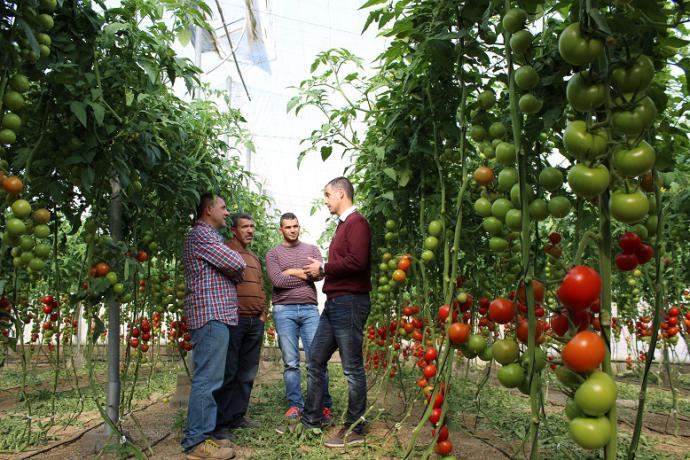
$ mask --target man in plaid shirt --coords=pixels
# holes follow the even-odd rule
[[[182,442],[188,460],[233,458],[235,454],[227,441],[213,439],[212,434],[216,426],[217,404],[214,394],[223,384],[230,333],[229,327],[238,324],[238,304],[236,283],[240,282],[246,265],[241,256],[227,246],[218,230],[225,227],[229,213],[223,199],[209,194],[204,194],[197,209],[197,220],[187,236],[184,244],[183,259],[187,289],[185,300],[185,314],[194,347],[194,374],[189,398],[187,424]]]

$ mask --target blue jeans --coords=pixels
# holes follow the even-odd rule
[[[216,428],[236,428],[246,414],[254,381],[259,367],[261,348],[264,336],[264,322],[260,320],[258,316],[240,316],[237,326],[230,326],[230,336],[227,354],[224,379],[222,387],[216,393],[216,398],[218,410]]]
[[[216,427],[217,404],[214,394],[222,385],[225,372],[226,357],[230,335],[229,326],[221,322],[213,320],[208,322],[200,328],[190,330],[193,346],[194,373],[189,398],[188,407],[187,422],[182,443],[183,450],[188,451],[209,437]]]
[[[370,303],[369,295],[345,295],[327,299],[318,327],[312,343],[312,353],[310,354],[308,376],[308,392],[305,406],[301,420],[306,427],[320,427],[323,421],[320,404],[323,397],[324,387],[323,373],[329,360],[335,351],[339,350],[343,371],[348,383],[348,408],[344,425],[348,427],[361,420],[366,410],[367,398],[367,390],[362,351],[364,326],[370,311]],[[352,431],[363,433],[364,424],[360,422]]]
[[[317,306],[312,304],[275,304],[273,308],[273,316],[278,337],[278,342],[284,364],[284,381],[289,407],[298,407],[303,410],[304,404],[301,391],[300,362],[299,341],[300,337],[304,347],[306,359],[308,365],[313,337],[319,323],[319,314]],[[332,407],[332,400],[328,390],[328,372],[324,370],[324,387],[323,407]]]

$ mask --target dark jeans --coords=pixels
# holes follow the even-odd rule
[[[235,428],[245,415],[248,407],[254,380],[258,371],[260,358],[260,353],[264,335],[264,322],[257,317],[245,316],[240,316],[238,326],[230,326],[230,337],[228,346],[224,380],[221,388],[215,393],[218,409],[216,428]]]
[[[318,327],[312,343],[308,369],[308,392],[301,420],[306,427],[320,427],[323,421],[322,406],[324,387],[324,372],[331,357],[335,351],[339,350],[343,371],[348,383],[348,408],[344,425],[348,427],[361,419],[365,413],[367,401],[367,390],[362,351],[364,326],[370,311],[370,300],[368,295],[344,295],[326,300],[325,308],[321,315]],[[365,429],[363,423],[359,423],[353,430],[360,433]]]

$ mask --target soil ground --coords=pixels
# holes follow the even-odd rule
[[[379,412],[369,429],[369,447],[338,450],[320,449],[320,442],[302,443],[292,439],[282,446],[284,439],[274,433],[275,424],[281,421],[283,406],[282,366],[275,353],[269,350],[262,361],[252,398],[250,416],[262,424],[262,428],[237,431],[235,442],[237,459],[294,458],[400,458],[399,454],[411,439],[413,430],[421,414],[422,405],[417,403],[403,423],[398,423],[406,409],[393,390],[380,399],[384,403],[376,405],[387,409]],[[167,394],[154,394],[147,400],[138,401],[132,413],[124,417],[122,426],[133,442],[141,449],[152,448],[148,453],[152,459],[184,459],[179,443],[181,434],[181,415],[186,411],[170,406],[174,390]],[[522,450],[529,448],[517,438],[510,439],[497,430],[473,429],[478,421],[474,407],[467,407],[466,411],[450,414],[452,438],[455,446],[453,454],[460,458],[498,459],[523,457]],[[95,434],[102,432],[103,428],[100,415],[96,411],[81,413],[82,426],[56,429],[52,433],[54,440],[38,449],[14,455],[0,455],[0,459],[23,459],[60,460],[94,458],[93,443]],[[677,414],[675,425],[670,414],[647,411],[643,431],[646,442],[659,452],[658,458],[690,458],[690,414]],[[632,433],[637,402],[629,399],[618,399],[620,433]],[[547,413],[562,411],[567,397],[552,387],[548,393]],[[336,414],[341,415],[346,402],[346,394],[334,394]],[[428,442],[428,429],[424,426],[419,445]],[[545,458],[577,458],[570,455],[563,457],[544,452]],[[344,382],[340,382],[339,393],[344,393]],[[116,458],[115,454],[106,454],[101,458]],[[529,410],[528,400],[525,396],[525,411]],[[686,398],[690,393],[684,390]]]

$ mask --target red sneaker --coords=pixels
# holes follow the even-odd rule
[[[323,418],[323,426],[330,426],[334,424],[334,417],[332,413],[328,407],[324,407],[323,412],[322,410]]]
[[[284,415],[284,417],[288,419],[295,420],[299,419],[300,415],[300,408],[296,406],[293,406],[288,409]]]

